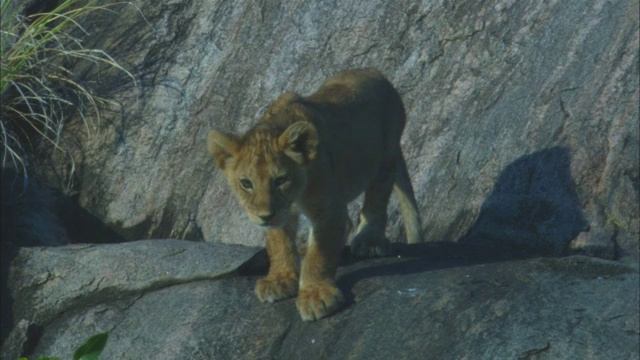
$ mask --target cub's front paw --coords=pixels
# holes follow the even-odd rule
[[[296,295],[298,288],[298,277],[294,274],[279,274],[281,275],[268,276],[257,281],[255,289],[255,293],[261,302],[267,302],[271,303],[275,301],[292,297]]]
[[[340,290],[334,285],[328,282],[324,282],[306,286],[300,290],[296,301],[296,305],[301,316],[304,321],[314,321],[324,317],[336,311],[343,302],[343,296]]]

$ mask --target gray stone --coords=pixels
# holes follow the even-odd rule
[[[382,70],[401,92],[408,114],[408,124],[402,142],[419,204],[427,241],[464,241],[509,248],[522,245],[538,253],[565,254],[572,239],[589,228],[615,228],[624,247],[620,253],[638,260],[639,198],[639,70],[638,2],[623,0],[519,2],[501,0],[442,2],[406,0],[396,1],[286,2],[142,1],[93,15],[84,26],[91,34],[84,45],[104,49],[136,76],[136,85],[121,73],[80,63],[73,70],[105,96],[116,100],[119,107],[103,112],[99,132],[88,138],[84,126],[69,125],[65,136],[71,152],[76,154],[78,172],[69,180],[65,160],[56,159],[52,170],[42,166],[37,170],[54,183],[54,174],[63,174],[63,183],[76,183],[80,204],[129,239],[166,237],[261,246],[263,237],[248,221],[207,155],[204,141],[210,127],[239,133],[249,128],[280,93],[290,90],[308,95],[330,75],[347,68],[374,67]],[[393,241],[404,241],[396,202],[391,203],[388,236]]]
[[[261,249],[236,245],[230,246],[173,240],[146,240],[121,244],[101,245],[71,245],[63,247],[41,248],[22,248],[14,260],[9,285],[14,302],[13,315],[15,322],[25,318],[32,322],[47,323],[51,318],[76,307],[116,300],[122,297],[131,296],[180,283],[219,278],[231,274],[256,254]]]
[[[321,358],[411,358],[462,359],[527,358],[634,359],[639,355],[638,277],[639,195],[639,2],[622,0],[519,2],[506,0],[441,2],[408,0],[319,2],[304,1],[268,2],[143,0],[95,13],[82,24],[90,34],[82,44],[105,50],[134,74],[135,84],[121,72],[87,63],[67,64],[82,83],[92,84],[97,94],[115,100],[113,108],[103,110],[97,133],[88,134],[81,123],[70,118],[62,138],[78,169],[72,176],[64,154],[30,159],[34,172],[59,189],[71,183],[81,205],[127,239],[174,238],[205,241],[213,244],[160,240],[108,245],[77,245],[54,248],[18,248],[9,273],[3,245],[3,276],[9,276],[13,329],[2,345],[2,358],[47,355],[70,358],[74,349],[95,332],[111,331],[104,359]],[[337,282],[348,300],[343,310],[324,320],[308,324],[300,320],[292,300],[260,305],[253,294],[256,267],[264,270],[264,254],[256,249],[219,243],[262,245],[262,234],[249,223],[206,152],[206,134],[211,127],[239,133],[249,128],[276,97],[288,89],[306,95],[337,71],[358,67],[381,69],[400,91],[409,117],[402,143],[421,211],[427,246],[402,248],[401,257],[361,261],[340,267]],[[576,256],[553,259],[506,260],[511,256],[560,255],[576,251],[610,258],[612,242],[618,262]],[[391,202],[388,236],[394,242],[404,241],[396,203]],[[75,227],[58,214],[68,234]]]
[[[34,313],[25,313],[29,337],[23,354],[33,358],[42,355],[69,358],[75,349],[92,334],[109,331],[110,335],[102,358],[107,359],[377,359],[465,359],[529,358],[634,359],[639,355],[638,266],[579,256],[555,259],[534,259],[498,262],[438,257],[386,258],[347,263],[339,269],[337,284],[345,294],[346,304],[341,311],[325,319],[311,323],[301,321],[293,299],[262,305],[252,292],[257,277],[242,270],[232,276],[216,277],[232,270],[237,264],[220,267],[215,260],[239,255],[238,260],[250,257],[254,249],[194,243],[159,241],[159,251],[153,242],[93,247],[72,247],[22,252],[16,270],[30,272],[34,280],[18,294],[23,299],[42,298]],[[74,274],[72,283],[85,285],[85,301],[62,307],[50,287],[61,287],[50,274],[56,266],[32,268],[36,260],[50,262],[53,258],[60,266],[76,261],[82,267]],[[109,251],[101,259],[103,272],[81,271],[95,262],[99,248]],[[136,270],[125,263],[145,260],[154,271]],[[15,359],[19,354],[5,352],[21,346],[4,343],[2,358]],[[107,296],[91,296],[108,285],[114,290]],[[217,254],[206,271],[200,260]],[[143,250],[146,256],[132,256],[130,246]],[[172,280],[165,280],[164,271],[174,273]],[[13,331],[24,335],[23,326]]]
[[[600,228],[596,228],[589,231],[580,233],[571,243],[570,246],[572,252],[589,256],[594,256],[609,259],[615,259],[616,245],[614,240],[616,236],[614,231],[610,229]]]
[[[28,342],[28,334],[30,323],[28,320],[22,319],[15,324],[10,330],[11,330],[10,336],[6,339],[3,338],[2,346],[0,350],[0,355],[4,359],[15,359],[24,352],[25,346]],[[2,322],[6,322],[4,318]]]

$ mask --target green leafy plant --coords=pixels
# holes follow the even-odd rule
[[[108,332],[100,333],[91,337],[75,351],[73,356],[73,360],[98,360],[100,355],[104,349],[105,346],[108,339]],[[40,357],[35,360],[60,360],[60,358],[56,357]],[[26,358],[20,358],[17,360],[29,360]]]
[[[73,360],[97,360],[104,348],[108,339],[108,333],[106,332],[95,335],[89,339],[74,352]]]
[[[100,119],[100,109],[108,100],[95,95],[93,91],[69,69],[79,61],[88,61],[98,65],[106,65],[124,72],[133,80],[133,76],[102,50],[85,48],[78,36],[84,36],[88,34],[79,22],[82,17],[97,10],[105,10],[114,3],[98,6],[96,0],[59,0],[55,9],[45,12],[26,15],[17,0],[1,0],[0,16],[1,20],[0,53],[1,60],[0,83],[0,144],[2,168],[11,166],[18,170],[27,170],[26,153],[43,141],[52,145],[54,150],[67,151],[61,136],[67,120],[75,115],[81,119],[88,134]],[[69,156],[73,168],[73,157]]]

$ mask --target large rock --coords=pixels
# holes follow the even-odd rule
[[[82,24],[91,35],[82,44],[104,49],[134,74],[135,84],[121,72],[80,62],[73,69],[81,83],[93,84],[96,93],[114,99],[119,106],[103,111],[98,133],[86,134],[84,126],[71,120],[64,135],[65,147],[76,155],[76,171],[71,178],[64,158],[33,159],[34,169],[50,183],[72,184],[82,206],[128,239],[173,238],[254,245],[262,245],[262,235],[247,220],[205,151],[205,136],[211,127],[236,132],[247,130],[277,96],[288,89],[309,95],[327,77],[343,69],[369,66],[381,69],[399,89],[410,118],[402,142],[419,203],[426,240],[437,245],[404,248],[403,257],[362,261],[339,268],[338,284],[349,300],[341,312],[316,323],[302,323],[292,300],[261,306],[252,293],[256,276],[244,273],[258,258],[254,247],[157,240],[113,245],[76,245],[58,248],[13,248],[9,282],[12,304],[10,336],[3,342],[2,358],[47,355],[66,357],[91,334],[108,330],[111,334],[104,359],[317,358],[601,358],[634,358],[638,357],[639,85],[639,3],[621,0],[521,2],[499,1],[420,2],[416,1],[258,2],[143,0],[94,14]],[[504,256],[561,255],[568,251],[627,260],[623,263],[580,257],[505,261]],[[388,236],[394,241],[403,241],[396,203],[392,202]],[[470,253],[488,258],[472,260],[436,255],[449,245],[452,254]],[[64,214],[56,216],[69,231],[77,226]],[[9,264],[3,257],[3,277]]]
[[[120,296],[144,292],[180,283],[217,278],[232,273],[258,252],[256,248],[241,246],[226,246],[219,244],[201,244],[171,240],[148,240],[116,245],[81,245],[53,248],[25,248],[21,250],[22,255],[16,258],[13,263],[16,269],[13,273],[11,287],[15,299],[19,299],[14,306],[15,316],[19,318],[26,317],[39,322],[48,322],[52,313],[59,313],[61,309],[70,308],[83,304],[88,304],[116,299]]]
[[[121,244],[99,245],[72,245],[64,247],[37,248],[22,248],[12,263],[9,279],[9,294],[12,301],[11,324],[3,323],[3,332],[14,325],[9,339],[4,342],[2,358],[15,359],[29,343],[37,343],[39,330],[42,326],[47,325],[68,311],[115,302],[121,299],[135,299],[146,293],[174,285],[216,279],[230,276],[259,252],[259,248],[236,245],[208,244],[174,240],[148,240]],[[156,315],[163,316],[164,311],[159,310]]]
[[[121,107],[105,113],[99,133],[87,139],[83,127],[68,126],[67,145],[78,144],[76,179],[80,204],[129,239],[168,237],[253,245],[262,244],[260,231],[250,225],[205,151],[205,137],[211,127],[239,133],[249,128],[277,96],[288,89],[307,95],[338,70],[359,67],[379,67],[399,89],[408,112],[408,123],[402,142],[417,196],[427,241],[462,241],[502,245],[515,241],[550,254],[565,253],[569,242],[582,232],[581,240],[573,243],[573,249],[598,247],[607,256],[631,255],[637,260],[639,205],[639,76],[638,1],[621,0],[521,2],[499,0],[442,2],[426,1],[371,1],[311,2],[141,1],[93,15],[84,27],[92,34],[84,45],[104,49],[136,76],[136,85],[121,73],[79,64],[75,71],[102,94],[117,100]],[[392,204],[388,236],[394,241],[402,241],[396,202]],[[64,174],[65,166],[58,162],[57,174]]]
[[[28,249],[22,249],[15,262],[12,295],[21,300],[14,330],[2,350],[2,358],[13,359],[20,355],[70,358],[75,348],[93,334],[106,331],[111,332],[102,359],[426,359],[566,359],[633,359],[639,356],[638,267],[622,263],[579,256],[553,259],[534,259],[498,262],[447,257],[453,253],[464,253],[466,248],[450,249],[433,246],[427,257],[376,259],[347,264],[339,269],[337,285],[344,291],[347,302],[342,311],[318,322],[306,323],[300,319],[293,300],[262,305],[252,292],[256,277],[246,272],[257,259],[254,248],[175,241],[145,241],[125,244]]]

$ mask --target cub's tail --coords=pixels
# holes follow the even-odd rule
[[[415,195],[412,187],[405,161],[401,153],[400,154],[396,162],[396,180],[394,184],[394,192],[398,198],[400,211],[404,223],[405,231],[407,238],[407,243],[411,244],[423,242],[422,232]]]

